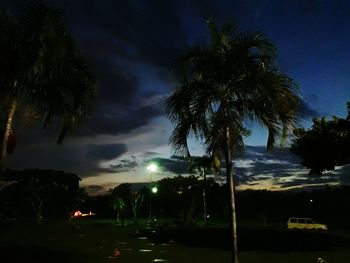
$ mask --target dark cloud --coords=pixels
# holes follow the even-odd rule
[[[98,195],[104,194],[106,193],[106,189],[102,186],[98,185],[89,185],[83,188],[85,189],[85,190],[88,194],[93,196]]]
[[[298,113],[299,117],[303,119],[307,119],[319,116],[320,114],[320,113],[310,107],[310,105],[306,102],[302,100],[299,106]]]
[[[129,172],[133,170],[138,166],[138,164],[135,157],[133,156],[132,155],[130,159],[123,159],[114,164],[111,164],[107,167],[100,167],[96,169],[97,172],[108,173],[116,173]]]
[[[117,173],[121,172],[125,172],[129,171],[138,166],[137,162],[134,160],[121,160],[120,163],[113,165],[110,166],[110,169],[115,172]]]
[[[235,157],[234,173],[236,176],[238,184],[254,184],[258,180],[269,179],[277,182],[281,179],[294,175],[297,172],[303,171],[307,175],[307,170],[300,165],[300,159],[290,152],[289,148],[277,149],[268,152],[264,146],[247,146],[245,151],[239,156]]]
[[[103,160],[111,160],[118,157],[124,153],[127,152],[127,148],[125,144],[110,144],[98,145],[90,144],[92,145],[88,145],[88,149],[89,149],[86,154],[87,158],[94,161]]]
[[[339,182],[342,184],[350,185],[350,164],[346,165],[345,165],[341,167],[340,166],[338,170],[334,172],[335,176],[337,177]]]
[[[118,56],[131,61],[143,61],[144,63],[157,64],[168,66],[171,61],[172,54],[176,54],[183,49],[183,41],[178,40],[185,40],[185,31],[182,24],[180,15],[182,6],[180,2],[166,1],[85,1],[81,0],[71,1],[53,0],[48,2],[64,10],[69,24],[80,41],[82,46],[88,49],[94,49],[97,55],[106,54],[110,54],[112,49]],[[103,45],[99,44],[100,39],[104,41]]]
[[[163,170],[171,172],[177,175],[186,174],[188,174],[189,170],[189,167],[187,162],[175,159],[159,158],[155,158],[146,162],[152,162],[157,163],[158,166]]]
[[[239,185],[248,185],[252,186],[259,185],[259,180],[269,180],[282,188],[297,187],[308,185],[312,186],[314,185],[339,184],[350,184],[350,179],[348,175],[350,170],[350,165],[338,167],[336,171],[327,172],[319,176],[312,176],[308,175],[308,170],[300,164],[300,158],[296,156],[287,149],[278,149],[271,152],[267,152],[265,147],[260,147],[248,146],[245,152],[240,156],[236,158],[234,168],[234,174]],[[248,164],[242,165],[244,161],[248,161]]]
[[[150,151],[147,151],[143,153],[143,157],[145,158],[149,158],[159,155],[159,153]]]
[[[326,185],[332,183],[337,183],[339,182],[339,178],[336,176],[321,176],[317,177],[311,177],[299,178],[292,181],[285,182],[281,182],[280,184],[281,188],[299,187],[305,185]]]
[[[267,147],[263,146],[246,146],[244,152],[239,156],[236,157],[239,158],[243,158],[247,159],[264,161],[270,159],[276,159],[289,162],[297,162],[300,160],[296,155],[292,154],[289,148],[276,148],[271,150],[267,150]]]
[[[82,178],[92,174],[96,164],[93,162],[87,162],[85,158],[83,158],[85,150],[83,147],[79,147],[74,144],[73,145],[71,140],[66,140],[65,145],[56,145],[55,142],[47,143],[42,143],[37,140],[32,145],[18,144],[13,156],[9,156],[8,161],[8,167],[22,170],[27,168],[30,169],[38,168],[43,169],[65,170],[67,172],[71,172],[76,174]]]
[[[162,107],[162,102],[157,105],[152,105],[136,108],[120,107],[116,106],[106,105],[103,109],[94,111],[91,115],[86,122],[85,126],[79,132],[80,135],[91,136],[103,134],[116,135],[123,133],[127,133],[134,129],[145,125],[149,123],[149,121],[158,116],[164,114]]]
[[[92,64],[95,69],[98,81],[98,85],[99,89],[97,100],[97,104],[106,105],[106,104],[115,105],[127,105],[131,103],[135,97],[138,89],[138,78],[133,73],[128,71],[122,67],[108,62],[108,60],[97,59],[95,58]]]

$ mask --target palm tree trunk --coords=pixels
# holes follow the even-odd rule
[[[7,146],[9,137],[13,124],[14,117],[17,105],[17,103],[16,99],[12,99],[9,104],[9,109],[5,118],[6,123],[4,127],[3,134],[0,146],[1,153],[0,154],[0,168],[2,169],[4,164],[4,160],[6,156]]]
[[[204,222],[206,226],[207,224],[207,211],[206,196],[206,173],[204,170],[203,175],[204,182],[203,191],[203,210]]]
[[[229,132],[227,132],[226,137],[226,152],[225,156],[226,168],[227,183],[229,187],[230,193],[230,219],[232,235],[232,263],[239,263],[238,257],[237,240],[237,226],[236,217],[235,196],[235,189],[233,171],[232,160],[232,156],[229,145],[230,145],[230,137]]]
[[[120,215],[119,217],[120,213],[119,215],[119,209],[117,209],[116,212],[116,224],[118,224],[119,226],[120,220]]]
[[[200,204],[200,198],[199,200],[195,197],[197,196],[193,196],[193,197],[190,202],[189,206],[187,210],[187,214],[185,216],[185,226],[189,228],[193,220],[193,216],[195,211],[198,206],[199,202]]]
[[[35,195],[35,200],[32,198],[30,199],[35,216],[36,220],[36,223],[39,224],[41,223],[42,215],[42,206],[44,202],[45,201],[39,200],[41,199],[37,196],[39,195]]]
[[[44,202],[42,200],[39,204],[36,217],[36,222],[37,224],[41,224],[42,222],[42,206]]]
[[[133,202],[132,207],[133,217],[133,221],[136,222],[137,220],[137,210],[135,205]]]

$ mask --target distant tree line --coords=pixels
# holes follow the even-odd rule
[[[107,194],[98,196],[88,196],[79,185],[79,177],[74,174],[51,170],[28,169],[21,171],[7,170],[3,178],[0,193],[0,209],[1,219],[11,219],[32,218],[39,221],[43,218],[64,218],[68,219],[73,211],[94,212],[98,218],[107,218],[114,219],[116,223],[136,222],[140,218],[149,218],[150,203],[152,207],[152,216],[162,219],[169,224],[186,227],[205,223],[203,219],[203,188],[205,187],[207,200],[206,204],[208,224],[226,223],[230,215],[229,208],[229,187],[225,184],[219,185],[211,176],[205,180],[197,176],[165,178],[155,183],[158,189],[158,193],[153,193],[148,185],[138,189],[131,184],[125,182],[110,190]],[[278,191],[256,190],[237,191],[237,210],[240,214],[238,226],[245,225],[250,222],[255,226],[262,227],[284,227],[288,218],[293,216],[304,217],[310,217],[317,221],[329,224],[331,228],[347,225],[347,219],[343,214],[350,209],[350,203],[343,200],[350,200],[350,186],[326,187],[308,191]]]
[[[150,200],[154,217],[165,219],[167,223],[183,227],[187,227],[204,223],[203,218],[203,196],[202,192],[204,181],[194,176],[186,177],[178,176],[171,178],[166,178],[157,182],[158,192],[154,195],[147,186],[137,190],[132,190],[132,184],[122,184],[111,190],[107,195],[90,197],[83,203],[84,209],[96,211],[97,217],[114,219],[121,225],[121,218],[132,220],[139,218],[148,218]],[[350,186],[329,187],[329,185],[319,189],[307,190],[270,191],[264,190],[255,190],[237,191],[237,210],[240,214],[238,226],[245,225],[250,222],[255,226],[262,227],[286,227],[286,223],[289,217],[310,217],[317,221],[328,223],[330,227],[347,226],[347,220],[343,212],[350,210],[350,203],[343,200],[350,200]],[[208,224],[227,223],[227,219],[230,215],[229,210],[229,190],[226,184],[220,185],[211,178],[206,179],[207,200],[206,204],[208,220]],[[137,192],[143,195],[143,201],[137,212],[137,218],[134,217],[132,206],[132,192]],[[117,203],[123,202],[124,206],[117,211],[115,206],[117,198],[121,199]]]
[[[74,174],[61,171],[34,169],[27,169],[22,171],[12,170],[6,170],[3,175],[2,180],[2,185],[0,193],[0,212],[1,218],[9,218],[13,219],[22,218],[35,218],[39,222],[46,217],[68,217],[73,210],[80,206],[87,196],[83,189],[79,187],[80,178]]]

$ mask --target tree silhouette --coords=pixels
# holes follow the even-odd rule
[[[207,201],[206,203],[207,197],[207,175],[210,173],[216,173],[221,167],[221,162],[215,162],[215,161],[214,157],[204,156],[200,157],[194,157],[196,156],[191,157],[191,159],[190,172],[197,171],[202,177],[203,175],[203,186],[202,184],[203,190],[202,189],[203,197],[203,213],[204,223],[207,224]]]
[[[235,184],[232,166],[232,160],[235,154],[244,148],[243,139],[248,133],[244,125],[246,118],[257,122],[266,127],[269,133],[267,144],[268,148],[272,147],[279,138],[285,138],[296,125],[296,113],[299,102],[294,82],[287,76],[278,71],[274,63],[276,55],[276,50],[272,42],[259,32],[249,31],[239,32],[237,28],[225,23],[220,29],[213,21],[209,21],[210,45],[205,47],[194,47],[178,59],[174,67],[178,83],[176,90],[166,101],[168,117],[175,126],[170,138],[170,144],[177,155],[190,156],[187,140],[191,133],[204,144],[208,154],[214,153],[225,160],[227,182],[230,190],[231,205],[232,249],[232,262],[238,262],[237,244],[235,196],[234,190]]]
[[[11,183],[8,187],[13,187],[19,196],[21,196],[23,202],[29,201],[38,223],[40,223],[43,215],[43,209],[48,202],[59,204],[61,207],[66,207],[66,215],[69,215],[69,210],[74,208],[74,206],[78,204],[79,200],[83,193],[80,191],[79,184],[80,179],[77,175],[60,171],[35,169],[27,169],[22,171],[6,170],[3,179],[6,181]]]
[[[121,216],[122,225],[124,225],[125,213],[128,207],[128,205],[131,199],[131,184],[127,183],[122,183],[110,191],[112,196],[112,204],[111,204],[113,209],[116,213],[116,223],[120,223],[120,218]]]
[[[334,170],[336,165],[337,166],[345,165],[350,163],[350,102],[347,103],[348,115],[346,119],[335,117],[334,115],[332,119],[328,120],[325,117],[321,118],[314,118],[312,128],[307,130],[300,128],[294,131],[295,138],[294,139],[291,146],[291,151],[295,154],[301,157],[302,161],[301,164],[310,169],[309,174],[321,174],[326,171]]]
[[[193,176],[185,177],[181,176],[177,176],[172,178],[165,178],[158,181],[159,190],[157,194],[158,204],[161,208],[163,210],[171,213],[171,216],[176,216],[178,220],[186,227],[190,226],[197,211],[200,204],[202,188],[200,182],[198,181],[198,177]]]
[[[0,81],[1,89],[0,93],[1,117],[0,130],[2,136],[0,142],[0,166],[5,156],[9,137],[13,129],[14,118],[18,104],[29,103],[42,118],[44,127],[57,121],[62,125],[56,142],[61,143],[65,135],[80,124],[90,111],[94,103],[96,90],[96,83],[94,75],[73,41],[64,24],[61,11],[47,6],[38,1],[33,1],[25,7],[25,12],[19,18],[12,16],[1,8],[0,15]]]
[[[122,221],[122,225],[124,225],[124,221],[123,219],[125,217],[120,215],[123,214],[125,209],[125,202],[121,198],[117,196],[118,197],[113,198],[112,203],[112,205],[111,203],[113,209],[116,213],[116,224],[119,224],[120,222],[120,217],[122,217]]]
[[[138,212],[140,209],[143,203],[144,197],[144,193],[141,191],[137,191],[133,190],[135,191],[131,191],[130,197],[130,201],[132,210],[133,218],[133,222],[137,223],[137,218]]]

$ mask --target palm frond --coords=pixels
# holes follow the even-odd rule
[[[53,122],[61,123],[63,128],[58,140],[62,139],[64,134],[78,126],[87,116],[95,102],[96,92],[96,80],[94,74],[79,51],[65,25],[62,12],[57,9],[47,6],[40,1],[30,1],[26,6],[21,17],[14,22],[0,11],[0,30],[0,45],[1,58],[6,58],[8,71],[0,61],[0,84],[6,88],[11,95],[30,103],[38,113],[43,116],[45,126]]]

